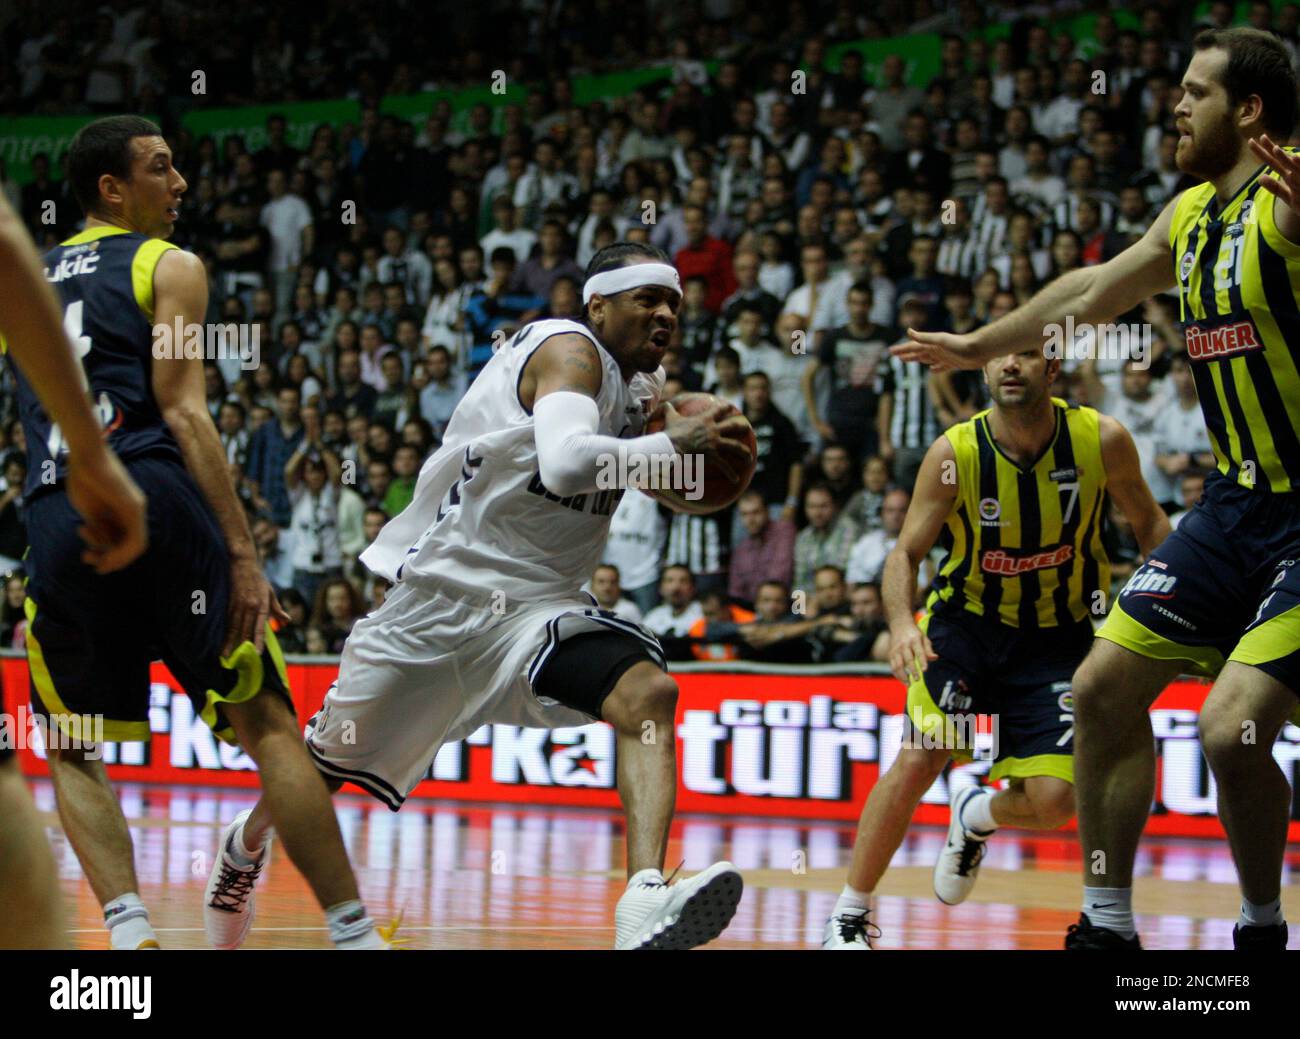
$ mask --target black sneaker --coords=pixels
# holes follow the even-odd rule
[[[1124,938],[1111,930],[1093,925],[1086,914],[1080,913],[1080,922],[1069,926],[1063,947],[1067,950],[1141,950],[1142,946],[1136,934],[1131,938]]]
[[[1286,950],[1288,935],[1287,925],[1283,923],[1279,925],[1249,926],[1235,925],[1233,933],[1233,949],[1244,951]]]

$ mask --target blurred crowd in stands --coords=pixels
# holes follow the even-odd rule
[[[643,493],[624,494],[592,590],[599,602],[651,626],[679,658],[829,663],[887,657],[878,583],[926,448],[946,428],[988,406],[981,372],[933,373],[887,353],[909,327],[967,331],[1006,313],[1064,271],[1104,261],[1132,243],[1188,180],[1176,169],[1174,111],[1195,25],[1232,25],[1233,5],[1213,3],[1199,23],[1173,3],[1132,7],[1122,29],[1106,4],[1083,39],[1047,28],[1082,5],[893,3],[803,2],[757,9],[736,2],[515,4],[517,18],[489,27],[434,5],[325,3],[312,19],[275,18],[240,0],[212,12],[115,0],[97,9],[30,4],[6,28],[0,111],[33,116],[134,111],[158,115],[188,188],[174,241],[202,257],[210,273],[209,323],[223,328],[229,355],[207,363],[208,398],[267,571],[293,621],[280,632],[286,652],[337,653],[350,628],[386,591],[356,558],[385,522],[410,502],[416,478],[464,392],[504,337],[538,318],[580,318],[584,268],[599,248],[620,240],[650,241],[671,255],[685,286],[665,393],[706,389],[741,406],[756,431],[760,458],[751,490],[731,509],[706,517],[673,514]],[[1064,361],[1053,394],[1116,415],[1134,435],[1149,485],[1175,519],[1196,499],[1212,456],[1187,365],[1176,298],[1155,297],[1124,318],[1139,332],[1122,351]],[[182,126],[193,70],[204,70],[214,103],[269,103],[346,96],[361,101],[359,122],[317,124],[296,147],[285,115],[272,112],[254,149],[238,134],[196,137]],[[0,169],[0,184],[44,247],[77,230],[82,215],[47,156],[36,156],[26,184]],[[0,561],[17,574],[25,541],[22,514],[23,440],[7,374],[0,402]],[[525,102],[458,109],[446,99],[414,123],[382,111],[385,96],[487,85],[495,69],[533,83]],[[940,68],[924,85],[910,84],[905,46],[870,63],[845,42],[939,33]],[[665,74],[601,101],[575,102],[577,77],[653,67]],[[1300,7],[1252,3],[1248,22],[1278,34],[1296,56]],[[1120,582],[1139,556],[1121,515],[1112,509],[1105,536]],[[0,643],[22,643],[21,577],[6,583]],[[238,341],[258,343],[256,367],[240,359]],[[1011,32],[989,41],[977,30],[1001,23]]]

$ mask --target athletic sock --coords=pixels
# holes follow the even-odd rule
[[[326,917],[331,941],[339,950],[385,949],[389,946],[379,936],[374,923],[359,900],[351,900],[326,909]]]
[[[627,886],[629,890],[639,885],[664,885],[664,879],[661,870],[654,868],[646,868],[633,875],[629,880]]]
[[[265,844],[265,839],[262,846],[256,851],[252,851],[247,848],[243,840],[244,828],[242,824],[232,835],[227,844],[226,851],[238,866],[245,867],[255,865],[261,858]],[[269,841],[270,834],[266,837]]]
[[[1242,899],[1239,925],[1243,927],[1273,927],[1283,925],[1284,919],[1280,897],[1269,903],[1258,905]]]
[[[146,942],[154,942],[156,947],[157,937],[150,923],[147,909],[137,893],[130,892],[113,899],[104,906],[105,923],[110,935],[110,947],[114,950],[137,950]]]
[[[1088,917],[1093,926],[1102,927],[1127,939],[1136,935],[1136,929],[1131,906],[1132,888],[1101,888],[1085,886],[1083,891],[1082,910]]]
[[[969,798],[963,806],[960,813],[960,820],[963,827],[969,834],[979,837],[987,837],[997,830],[998,825],[992,814],[991,807],[994,794],[986,793],[979,796]]]
[[[873,893],[860,891],[846,884],[839,896],[832,912],[833,917],[849,914],[868,913],[872,908]]]

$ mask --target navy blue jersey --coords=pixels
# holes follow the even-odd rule
[[[151,384],[153,345],[153,272],[162,254],[176,245],[115,227],[96,227],[77,234],[45,254],[46,276],[57,292],[63,309],[64,327],[82,363],[91,398],[110,446],[124,462],[143,456],[162,456],[183,462],[179,447],[162,417]],[[66,474],[67,447],[57,426],[50,420],[29,383],[15,365],[19,411],[27,442],[28,475],[24,493],[29,498],[61,484]],[[49,462],[54,461],[54,480],[49,479]]]

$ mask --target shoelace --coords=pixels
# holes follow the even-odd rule
[[[880,938],[882,933],[879,927],[870,921],[867,913],[853,914],[840,915],[837,920],[841,940],[847,943],[852,943],[859,938],[865,944],[870,944],[869,939],[874,940]]]
[[[655,888],[667,888],[673,881],[684,865],[684,859],[673,871],[667,878],[660,881],[643,881],[638,884],[638,887]]]
[[[970,871],[978,867],[987,849],[985,841],[977,841],[966,838],[963,843],[957,870],[959,876],[967,877]]]
[[[252,869],[242,870],[228,864],[224,865],[210,904],[210,908],[234,912],[239,911],[252,893],[256,881],[261,871],[262,865],[259,861]]]

